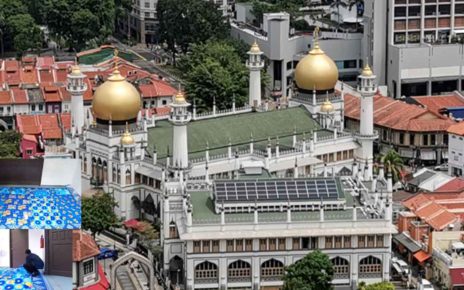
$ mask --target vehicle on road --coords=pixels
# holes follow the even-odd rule
[[[418,286],[417,290],[434,290],[434,288],[430,281],[429,281],[425,279],[421,279],[421,280]]]
[[[98,256],[98,260],[102,260],[110,258],[112,258],[114,262],[118,257],[118,252],[119,251],[108,248],[102,248],[100,249],[100,253]]]
[[[410,272],[410,268],[408,264],[404,261],[396,257],[393,257],[392,260],[392,266],[394,270],[396,270],[397,273],[403,276],[408,276]]]
[[[449,164],[445,163],[434,167],[434,170],[439,171],[448,171],[448,165]]]

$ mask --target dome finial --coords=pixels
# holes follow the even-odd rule
[[[319,34],[320,30],[319,26],[316,26],[316,27],[313,33],[313,41],[314,49],[320,49],[319,44]]]
[[[119,74],[118,65],[118,59],[119,51],[116,47],[114,50],[114,69],[113,73],[115,74]]]
[[[372,69],[370,68],[367,57],[366,60],[365,65],[362,71],[362,76],[368,76],[368,77],[373,75]]]

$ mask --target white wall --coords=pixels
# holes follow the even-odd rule
[[[45,231],[43,230],[31,230],[33,229],[29,230],[29,248],[31,252],[37,255],[44,261],[45,261],[45,248],[41,249],[40,246],[40,240],[42,235],[45,239]]]
[[[3,229],[1,230],[0,231],[0,267],[10,267],[10,234],[9,230]]]

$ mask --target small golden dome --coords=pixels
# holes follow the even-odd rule
[[[369,77],[373,75],[373,73],[368,63],[367,62],[362,71],[362,76],[366,76]]]
[[[336,65],[334,61],[324,53],[324,51],[320,49],[318,41],[318,28],[315,29],[314,36],[314,48],[304,58],[300,60],[295,70],[295,80],[298,87],[299,88],[311,91],[314,90],[330,90],[334,88],[338,80],[339,73]]]
[[[95,117],[102,120],[122,121],[136,119],[141,107],[141,102],[140,95],[136,88],[125,79],[116,68],[110,77],[101,85],[97,88],[93,97],[92,107]]]
[[[77,65],[73,65],[71,68],[71,75],[76,76],[82,75],[81,74],[80,67]]]
[[[330,99],[326,99],[322,104],[320,108],[320,111],[324,113],[329,113],[334,111],[334,107],[332,103],[328,100]]]
[[[121,138],[121,144],[124,145],[133,145],[135,142],[134,138],[128,130],[128,127],[126,122],[126,129]]]
[[[179,90],[177,94],[175,96],[174,102],[177,104],[187,103],[186,102],[185,96],[183,92]]]
[[[255,53],[261,53],[261,51],[256,41],[257,40],[255,40],[250,49],[250,52]]]

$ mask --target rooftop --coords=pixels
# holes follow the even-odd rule
[[[456,123],[448,118],[442,116],[430,110],[425,109],[416,105],[408,104],[402,101],[383,96],[377,95],[374,98],[374,121],[375,125],[402,131],[417,132],[432,132],[445,131],[452,125]],[[344,97],[345,103],[345,116],[352,119],[359,120],[360,116],[360,98],[346,93]]]
[[[464,107],[464,98],[456,93],[451,95],[427,96],[418,96],[412,97],[415,101],[423,106],[427,109],[437,114],[442,113],[443,108],[444,109],[456,107]]]
[[[194,121],[188,124],[188,144],[189,152],[191,156],[197,153],[203,154],[208,144],[211,155],[217,154],[221,154],[227,151],[229,140],[235,149],[239,147],[247,147],[251,139],[252,134],[255,144],[255,148],[265,148],[268,142],[268,138],[274,139],[279,136],[280,146],[291,146],[293,133],[296,128],[297,134],[308,133],[314,130],[320,130],[320,126],[315,120],[311,118],[310,113],[302,106],[287,109],[265,112],[258,112],[246,113]],[[166,157],[168,148],[172,148],[172,126],[167,120],[156,122],[156,127],[149,129],[149,152],[153,151],[155,145],[159,157]],[[326,134],[333,135],[332,131]]]
[[[463,121],[449,127],[448,129],[448,133],[454,134],[457,135],[464,136],[464,121]]]
[[[80,230],[73,230],[73,262],[79,262],[91,257],[97,256],[100,252],[98,247],[96,243],[90,235]]]

